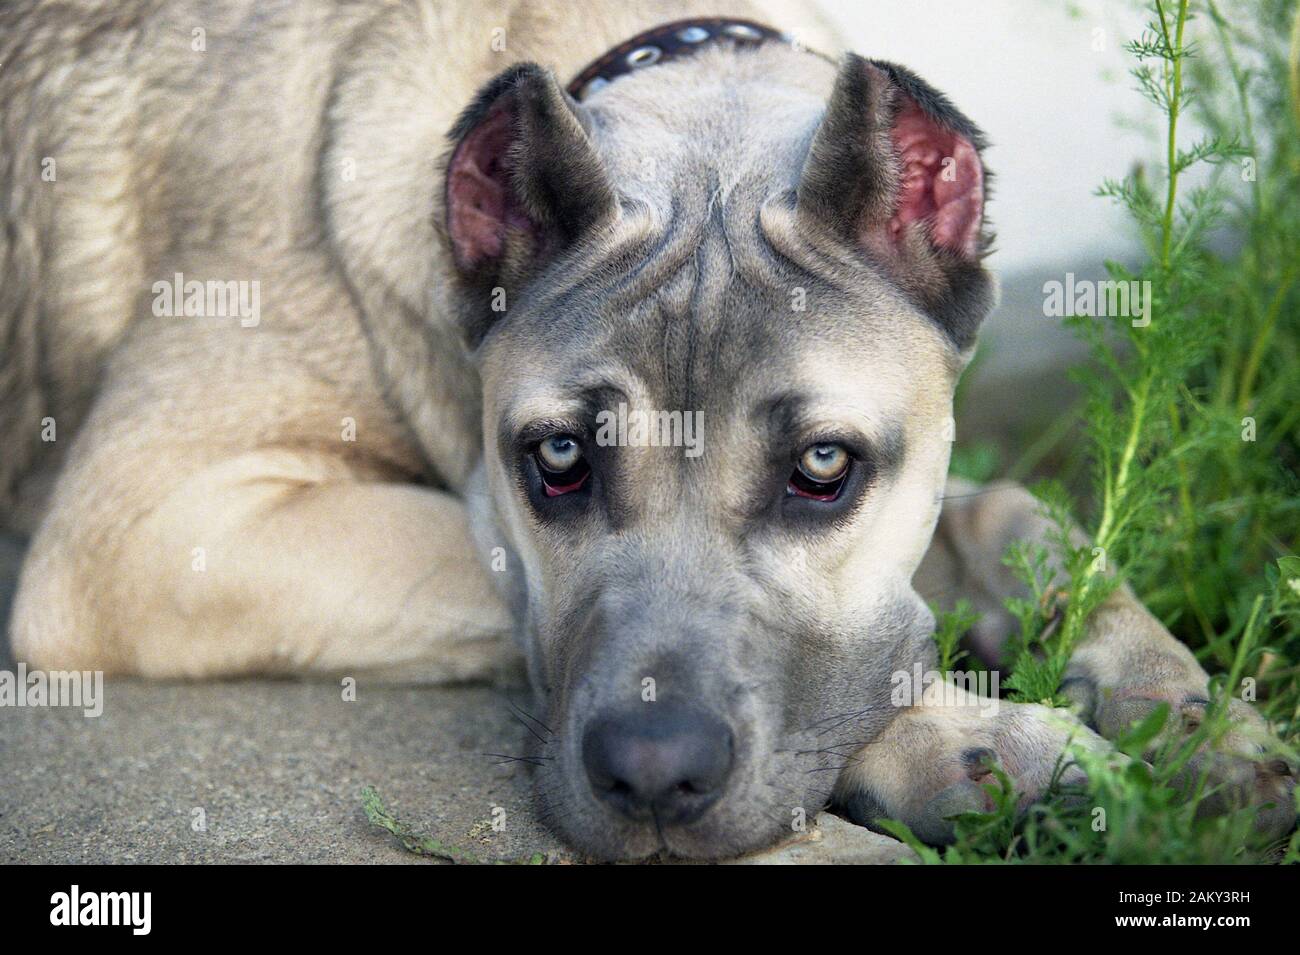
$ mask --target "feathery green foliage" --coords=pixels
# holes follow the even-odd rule
[[[1227,698],[1247,679],[1254,681],[1259,704],[1293,754],[1300,734],[1300,436],[1300,19],[1297,0],[1257,0],[1225,14],[1214,0],[1153,0],[1148,28],[1127,46],[1136,89],[1164,119],[1160,166],[1103,183],[1098,193],[1124,207],[1148,250],[1140,270],[1107,262],[1112,279],[1151,282],[1150,323],[1124,317],[1067,319],[1090,350],[1092,363],[1075,376],[1084,389],[1082,436],[1093,499],[1077,507],[1063,489],[1071,477],[1035,488],[1060,527],[1057,542],[1066,558],[1060,574],[1034,548],[1013,548],[1006,561],[1029,586],[1034,599],[1007,603],[1020,626],[1010,643],[1010,699],[1063,705],[1059,683],[1089,616],[1122,579],[1195,653],[1214,678],[1215,701],[1205,722],[1185,740],[1166,743],[1150,767],[1139,757],[1159,735],[1166,713],[1158,710],[1118,745],[1130,760],[1073,752],[1090,777],[1086,793],[1056,793],[1018,827],[1004,776],[994,795],[995,811],[959,819],[956,845],[922,854],[923,861],[1210,863],[1300,859],[1300,834],[1283,847],[1258,845],[1248,813],[1197,819],[1205,787],[1181,794],[1173,781],[1195,750],[1225,731]],[[1088,540],[1082,544],[1067,535],[1073,515],[1083,515]],[[1188,116],[1206,133],[1185,143]]]

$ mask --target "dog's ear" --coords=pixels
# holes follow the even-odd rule
[[[462,296],[466,333],[476,344],[511,293],[540,267],[617,213],[617,199],[587,132],[583,108],[565,93],[552,73],[533,63],[516,64],[489,82],[460,117],[450,134],[454,144],[447,162],[445,193],[445,230]]]
[[[960,351],[972,344],[979,324],[993,303],[993,281],[980,263],[990,241],[983,222],[986,175],[979,155],[984,143],[981,132],[939,93],[903,68],[850,54],[842,65],[822,121],[813,138],[797,191],[798,215],[815,228],[829,228],[861,249],[937,321]]]

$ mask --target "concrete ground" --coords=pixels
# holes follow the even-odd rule
[[[346,703],[337,684],[255,680],[199,684],[155,684],[114,680],[106,687],[104,715],[87,720],[78,709],[0,707],[0,862],[305,862],[406,863],[423,861],[368,824],[361,808],[361,789],[373,785],[404,824],[487,858],[513,858],[541,852],[554,861],[568,858],[561,844],[532,817],[526,769],[483,754],[521,752],[523,731],[509,714],[507,691],[523,702],[522,692],[488,687],[438,688],[358,687],[356,701]],[[986,326],[988,357],[968,386],[959,434],[1004,444],[1045,427],[1047,418],[1067,401],[1057,369],[1079,357],[1067,332],[1041,316],[1041,276],[1023,276],[1004,284],[1003,305]],[[907,853],[894,841],[828,816],[808,839],[756,860],[761,862],[892,861]],[[4,620],[21,552],[21,542],[0,536],[0,621]],[[496,806],[505,810],[505,830],[495,833],[489,824]],[[14,669],[5,640],[0,640],[0,669]]]

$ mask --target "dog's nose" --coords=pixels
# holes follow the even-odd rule
[[[594,720],[583,736],[583,759],[595,795],[627,817],[637,820],[656,819],[661,824],[685,824],[699,817],[721,795],[733,762],[733,738],[726,723],[704,710],[657,702],[644,704],[633,711]]]

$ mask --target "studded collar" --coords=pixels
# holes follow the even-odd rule
[[[576,100],[582,100],[619,77],[657,64],[684,57],[710,45],[757,46],[767,41],[794,42],[790,35],[749,20],[724,18],[696,18],[670,22],[640,33],[612,48],[581,71],[567,86],[567,90]]]

